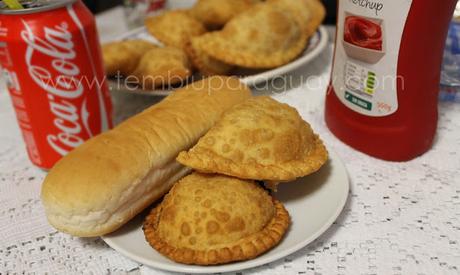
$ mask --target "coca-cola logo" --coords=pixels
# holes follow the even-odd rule
[[[47,135],[47,141],[54,150],[61,155],[64,155],[84,142],[82,135],[84,130],[90,137],[93,135],[88,124],[89,115],[86,107],[86,97],[84,93],[84,87],[80,78],[80,69],[75,62],[76,54],[72,34],[69,30],[69,25],[65,22],[53,27],[43,27],[44,35],[41,37],[35,35],[29,25],[23,20],[24,29],[21,33],[21,38],[27,43],[27,48],[25,58],[29,74],[34,82],[46,92],[51,112],[54,116],[53,124],[59,132]],[[71,101],[81,98],[84,97],[82,106],[78,106]],[[39,59],[33,57],[38,54],[41,55],[39,61],[35,64],[32,62]]]

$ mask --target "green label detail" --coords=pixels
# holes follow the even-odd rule
[[[367,110],[372,110],[372,103],[368,101],[354,95],[347,91],[345,93],[345,99],[355,105]]]
[[[366,85],[365,92],[371,95],[373,95],[375,90],[375,86],[376,76],[374,72],[370,71],[368,73]]]

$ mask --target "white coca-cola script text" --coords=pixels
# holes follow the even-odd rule
[[[84,96],[84,88],[80,74],[80,69],[75,62],[76,54],[72,37],[72,33],[68,30],[69,26],[66,22],[60,24],[53,27],[44,27],[44,37],[35,36],[29,25],[23,21],[25,28],[21,33],[21,37],[27,44],[27,48],[25,58],[29,74],[35,83],[46,92],[49,103],[49,108],[54,117],[53,123],[57,130],[57,133],[47,134],[47,141],[54,150],[61,155],[64,155],[85,141],[82,136],[86,134],[92,136],[87,126],[88,114],[86,108],[86,98],[83,99],[83,104],[79,106],[72,102]],[[41,54],[40,59],[34,58],[34,54]],[[43,62],[45,59],[50,61]]]

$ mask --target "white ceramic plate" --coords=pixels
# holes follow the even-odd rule
[[[251,87],[274,78],[290,72],[310,62],[324,50],[328,41],[328,34],[325,27],[321,26],[316,33],[310,40],[308,47],[305,50],[298,58],[283,66],[270,70],[239,70],[234,73],[239,76],[242,82]],[[122,82],[118,83],[114,80],[110,80],[109,84],[112,90],[120,91],[137,94],[153,96],[166,96],[170,94],[172,90],[143,90],[133,87],[125,86]],[[160,42],[146,31],[145,26],[131,31],[115,39],[114,41],[136,39],[144,39],[160,45]],[[198,78],[200,77],[195,75],[194,78]]]
[[[349,183],[347,172],[342,162],[334,152],[330,152],[330,161],[316,173],[293,182],[281,184],[278,191],[275,195],[286,207],[292,217],[292,224],[282,241],[270,251],[252,260],[216,266],[201,266],[187,265],[176,263],[156,252],[145,240],[142,228],[142,220],[146,214],[141,215],[116,232],[103,237],[104,241],[114,249],[131,259],[151,267],[169,271],[189,273],[203,273],[230,272],[258,266],[280,259],[302,248],[314,240],[327,230],[340,214],[348,197]]]

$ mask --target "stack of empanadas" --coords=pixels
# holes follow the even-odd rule
[[[155,49],[155,54],[146,55],[145,47],[134,45],[133,50],[125,50],[127,42],[122,42],[118,45],[104,48],[104,60],[106,64],[106,70],[109,75],[119,72],[126,77],[135,71],[138,79],[140,75],[162,79],[162,82],[138,82],[145,88],[155,88],[161,86],[165,86],[186,80],[192,73],[192,69],[197,69],[203,76],[216,75],[229,75],[235,68],[266,69],[278,67],[291,61],[301,54],[306,47],[309,40],[321,23],[325,15],[325,9],[319,0],[199,0],[190,10],[178,10],[168,11],[159,16],[147,18],[145,22],[147,31],[157,38],[164,46],[173,47],[180,51],[184,51],[190,61],[184,62],[181,56],[178,60],[176,55],[163,54],[160,49]],[[169,66],[159,66],[154,63],[164,64],[170,62],[174,64]],[[135,69],[139,63],[145,64],[141,69]],[[141,61],[141,57],[146,60]]]
[[[114,42],[106,44],[102,46],[104,64],[105,70],[107,75],[118,78],[125,77],[127,82],[132,83],[136,83],[146,89],[154,89],[160,87],[167,86],[183,82],[192,75],[192,67],[188,57],[182,49],[173,47],[159,47],[150,42],[142,40],[125,40],[127,41]]]
[[[155,207],[147,218],[143,227],[147,241],[159,252],[175,261],[188,264],[211,265],[251,259],[274,247],[282,238],[290,224],[289,214],[282,204],[274,198],[255,181],[264,181],[271,184],[293,180],[315,172],[327,161],[327,151],[319,137],[314,133],[308,123],[303,120],[295,109],[268,97],[262,96],[249,99],[226,112],[217,123],[198,142],[192,149],[180,153],[177,162],[196,170],[192,174],[179,181],[159,205]]]
[[[157,49],[157,46],[149,42],[142,40],[131,40],[127,41],[115,42],[108,43],[102,46],[102,51],[105,70],[107,75],[112,76],[116,76],[118,73],[122,76],[127,76],[131,74],[137,67],[143,55],[150,50]]]

